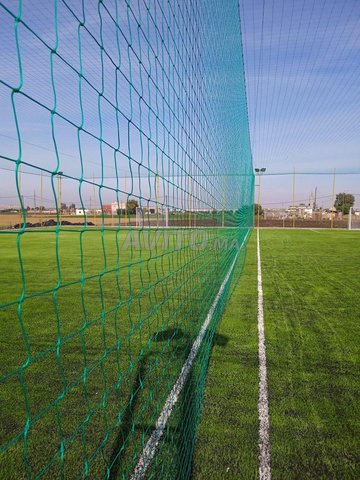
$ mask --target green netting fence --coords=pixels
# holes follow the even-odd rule
[[[9,479],[32,478],[189,478],[207,368],[217,324],[233,281],[241,272],[248,236],[253,224],[253,197],[254,181],[249,137],[239,14],[237,0],[128,0],[4,0],[0,2],[0,256],[1,401],[0,477]]]

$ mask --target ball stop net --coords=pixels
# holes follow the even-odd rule
[[[239,11],[237,1],[90,0],[18,1],[0,1],[0,133],[1,188],[7,203],[5,227],[0,231],[1,424],[0,471],[13,478],[189,478],[212,339],[234,276],[240,275],[248,236],[253,224],[253,198],[254,180],[249,136]]]

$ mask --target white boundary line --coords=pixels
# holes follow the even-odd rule
[[[270,480],[271,476],[270,461],[269,417],[268,394],[266,355],[264,324],[263,295],[262,282],[261,257],[260,252],[260,236],[259,229],[257,229],[257,272],[258,294],[258,337],[259,375],[259,394],[258,403],[259,425],[259,480]]]
[[[155,427],[140,456],[138,462],[132,475],[130,480],[139,480],[143,479],[154,457],[159,444],[162,438],[168,420],[184,386],[193,362],[200,347],[205,334],[213,315],[219,301],[233,271],[240,252],[248,236],[248,231],[226,275],[214,300],[203,324],[193,344],[189,354],[183,366],[180,374],[166,400],[163,408],[156,422]]]

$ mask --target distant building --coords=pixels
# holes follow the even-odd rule
[[[106,214],[112,214],[112,204],[104,204],[102,205],[103,213]]]
[[[113,202],[110,204],[103,204],[102,207],[102,212],[100,210],[100,213],[108,214],[109,215],[117,215],[118,210],[125,211],[126,209],[126,202]]]
[[[88,210],[87,209],[77,208],[75,212],[75,214],[81,216],[79,215],[83,216],[87,214],[88,214]]]
[[[312,218],[313,216],[313,207],[311,207],[310,205],[308,206],[304,209],[304,218]]]
[[[205,209],[195,208],[197,209],[188,210],[194,213],[210,213],[217,212],[217,210],[213,209],[208,209],[210,208]],[[221,212],[221,210],[218,211]]]
[[[148,214],[155,214],[157,211],[157,209],[155,205],[149,205],[147,206],[138,207],[137,210],[137,211],[142,212],[143,215]],[[161,213],[161,209],[159,207],[159,213]]]
[[[285,208],[264,208],[263,213],[264,211],[264,219],[282,219],[287,217],[287,212]]]
[[[286,212],[289,217],[306,218],[312,218],[313,212],[313,207],[311,207],[309,203],[309,206],[302,203],[298,205],[293,205],[289,206]]]

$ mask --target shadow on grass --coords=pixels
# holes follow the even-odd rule
[[[224,335],[208,332],[204,338],[201,357],[199,362],[199,356],[190,370],[185,383],[178,403],[175,408],[179,409],[178,419],[175,426],[167,426],[164,441],[167,445],[161,452],[162,459],[153,467],[156,471],[164,467],[164,461],[167,456],[166,464],[170,470],[170,477],[185,480],[191,477],[193,451],[195,446],[196,432],[200,414],[209,354],[214,345],[226,346],[229,338]],[[111,469],[109,479],[114,480],[119,477],[121,466],[126,453],[126,442],[132,430],[136,427],[133,421],[135,410],[141,397],[142,385],[146,377],[146,372],[151,352],[141,358],[134,380],[127,404],[122,416],[122,422],[115,442],[110,460]],[[155,342],[171,341],[172,351],[179,360],[185,360],[192,346],[191,337],[178,328],[157,331],[152,338]],[[147,426],[146,430],[151,432],[156,426]]]
[[[173,478],[179,480],[186,480],[192,477],[193,454],[195,447],[197,429],[200,417],[208,364],[212,348],[215,344],[223,347],[227,345],[229,338],[224,335],[218,334],[208,331],[203,340],[202,346],[190,370],[183,388],[178,402],[172,414],[176,419],[174,426],[167,426],[167,432],[166,437],[162,440],[165,444],[159,453],[160,458],[156,462],[152,469],[150,476],[156,478]],[[186,335],[187,339],[186,351],[190,351],[192,344],[191,339]]]
[[[197,360],[191,369],[187,378],[186,384],[184,385],[180,407],[181,411],[178,429],[177,450],[176,454],[177,466],[176,478],[179,480],[186,480],[192,477],[193,455],[195,446],[197,429],[200,418],[206,381],[206,377],[209,361],[213,347],[216,345],[223,347],[227,345],[229,338],[224,335],[215,333],[208,331],[203,341],[202,352],[199,352]]]
[[[179,340],[179,339],[184,337],[185,336],[181,329],[177,328],[171,328],[173,329],[163,330],[159,331],[154,334],[153,339],[154,341],[159,342],[169,340]]]
[[[147,364],[152,352],[150,352],[141,358],[134,380],[127,404],[122,416],[122,422],[120,426],[119,432],[115,441],[112,453],[110,459],[110,463],[111,467],[110,472],[109,479],[114,480],[118,477],[121,466],[121,464],[126,452],[126,441],[134,427],[133,418],[142,389],[142,384],[146,375]],[[153,340],[157,342],[173,340],[178,340],[184,337],[184,335],[181,329],[175,328],[174,329],[162,330],[154,334]]]
[[[122,422],[120,426],[119,432],[115,441],[112,453],[110,459],[110,465],[112,465],[110,471],[109,480],[115,480],[118,476],[121,465],[121,463],[126,451],[126,441],[130,434],[133,428],[133,415],[138,401],[139,395],[142,389],[142,381],[145,376],[147,359],[147,355],[142,357],[137,370],[127,406],[123,412],[122,418]]]

